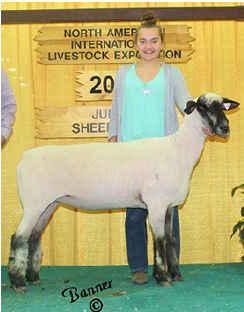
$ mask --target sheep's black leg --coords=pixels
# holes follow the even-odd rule
[[[29,283],[30,285],[35,286],[39,286],[40,284],[40,280],[39,275],[41,256],[42,254],[40,241],[41,235],[40,233],[32,233],[29,239],[29,250],[28,261],[28,265],[26,273],[26,279]]]
[[[31,286],[39,286],[40,284],[39,271],[40,271],[41,263],[42,252],[41,245],[41,236],[42,232],[51,216],[58,204],[55,202],[51,204],[50,204],[45,211],[41,216],[38,221],[35,228],[32,233],[29,239],[29,246],[28,265],[26,273],[26,280],[28,281]]]
[[[170,275],[168,271],[167,258],[167,238],[166,236],[155,238],[155,235],[154,238],[154,265],[153,274],[159,284],[163,286],[171,286],[173,285],[171,276]]]
[[[10,253],[9,262],[9,269],[8,274],[11,281],[11,284],[14,289],[17,293],[22,293],[26,291],[25,276],[26,271],[27,267],[28,249],[28,239],[27,239],[22,236],[18,236],[14,234],[11,239]]]
[[[167,210],[165,218],[165,232],[166,236],[167,246],[166,251],[167,249],[166,255],[168,268],[168,272],[169,272],[171,276],[173,281],[183,281],[179,268],[179,262],[176,254],[175,245],[175,238],[173,234],[173,211],[174,207],[171,207],[167,209]]]
[[[168,271],[167,258],[167,238],[165,234],[165,212],[163,203],[159,201],[157,204],[148,205],[149,221],[152,229],[154,241],[154,265],[153,274],[159,284],[163,286],[173,286],[172,279]]]
[[[27,280],[34,284],[38,284],[39,278],[35,269],[39,267],[40,253],[40,243],[38,235],[35,234],[43,232],[40,229],[45,223],[47,219],[45,214],[42,208],[43,205],[35,206],[38,208],[33,209],[34,204],[30,204],[25,206],[24,207],[24,215],[22,220],[11,240],[9,263],[9,271],[8,271],[12,286],[15,292],[22,293],[26,291],[25,277],[27,272]],[[57,204],[49,205],[51,212],[48,210],[47,216],[49,217],[51,213]],[[30,253],[29,251],[29,247],[31,247]],[[33,231],[34,227],[36,229]],[[36,233],[33,235],[31,234]]]

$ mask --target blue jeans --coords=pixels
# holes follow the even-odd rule
[[[148,272],[148,258],[147,241],[148,243],[147,231],[146,220],[148,213],[147,209],[135,208],[127,208],[126,217],[126,236],[127,252],[128,262],[132,273],[140,271],[144,272]],[[179,260],[180,248],[180,232],[178,210],[175,206],[173,214],[173,230],[175,238],[176,253]]]

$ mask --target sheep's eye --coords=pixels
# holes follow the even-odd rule
[[[209,107],[205,104],[201,104],[201,106],[200,107],[205,110],[209,109],[207,108]]]

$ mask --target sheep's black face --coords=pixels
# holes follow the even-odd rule
[[[226,137],[230,134],[229,122],[224,113],[222,107],[223,100],[222,98],[218,99],[214,98],[213,99],[203,96],[198,99],[197,104],[197,109],[201,116],[202,116],[204,124],[207,127],[203,129],[204,134],[210,135],[217,135],[221,137]]]
[[[207,135],[217,135],[221,137],[227,137],[230,131],[229,126],[229,122],[224,113],[223,110],[228,110],[236,108],[239,104],[239,103],[217,95],[212,93],[208,93],[199,97],[196,102],[194,101],[189,101],[186,106],[185,113],[190,114],[194,111],[195,107],[202,118],[204,126],[203,127],[203,133]]]

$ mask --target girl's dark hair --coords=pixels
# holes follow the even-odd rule
[[[157,24],[159,21],[156,16],[156,14],[152,11],[148,11],[144,13],[143,13],[141,17],[141,25],[137,30],[136,34],[135,35],[135,42],[137,42],[138,34],[140,29],[145,28],[158,28],[159,32],[162,42],[164,41],[164,32],[162,28],[161,28],[159,24]]]

